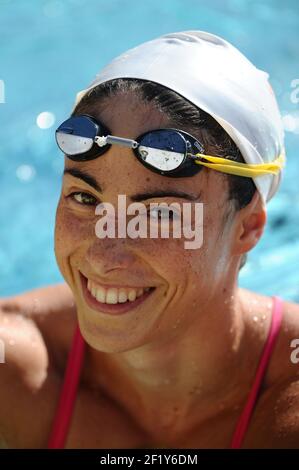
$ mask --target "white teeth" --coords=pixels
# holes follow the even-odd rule
[[[123,303],[127,301],[128,297],[127,299],[127,293],[125,289],[119,289],[118,297],[118,301],[119,303]]]
[[[135,289],[131,289],[130,291],[129,289],[128,298],[130,301],[134,301],[135,300],[137,295],[137,291]]]
[[[106,293],[104,289],[96,289],[96,299],[100,302],[105,303],[106,299]]]
[[[107,290],[106,299],[106,303],[109,304],[116,304],[118,301],[118,293],[116,288],[110,288]]]
[[[124,303],[128,301],[132,302],[142,295],[150,290],[150,287],[142,288],[106,288],[97,286],[92,280],[88,280],[87,284],[87,288],[91,293],[92,296],[97,299],[98,302],[110,304]]]
[[[92,295],[95,297],[96,297],[97,291],[98,290],[94,287],[92,287],[91,290]]]
[[[143,289],[141,288],[137,290],[137,297],[140,297],[143,293]]]

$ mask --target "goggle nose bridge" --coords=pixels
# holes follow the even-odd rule
[[[106,136],[96,136],[94,140],[100,148],[108,144],[115,144],[131,148],[136,148],[140,145],[135,141],[131,139],[128,139],[115,136],[108,135]]]

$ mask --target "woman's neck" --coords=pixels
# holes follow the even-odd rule
[[[166,432],[175,436],[185,433],[196,425],[243,400],[251,383],[254,370],[248,370],[252,353],[250,343],[250,335],[246,334],[246,313],[248,309],[248,300],[242,289],[236,288],[216,299],[198,307],[195,321],[184,331],[178,327],[175,333],[159,342],[148,343],[136,349],[114,354],[100,352],[87,346],[88,383],[103,390],[115,403],[124,409],[148,432],[158,436]]]

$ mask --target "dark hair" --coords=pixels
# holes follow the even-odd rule
[[[213,117],[174,91],[164,86],[150,81],[130,78],[117,78],[98,85],[85,94],[73,111],[71,116],[86,113],[96,116],[99,106],[105,99],[121,93],[133,92],[144,101],[153,103],[155,107],[166,115],[170,120],[173,127],[180,127],[201,140],[208,154],[225,157],[241,163],[245,161],[239,149],[227,133]],[[236,211],[246,206],[251,200],[256,190],[256,186],[251,178],[227,174],[223,174],[223,177],[227,178],[228,184],[228,200],[232,201],[233,207]],[[246,260],[245,254],[241,262],[240,268],[245,264]]]
[[[119,78],[108,81],[95,87],[85,94],[74,110],[72,116],[87,112],[95,116],[99,105],[105,99],[120,93],[134,92],[143,100],[147,102],[151,102],[171,120],[173,126],[180,127],[190,133],[197,134],[203,143],[208,154],[212,154],[216,156],[227,157],[238,162],[244,162],[243,156],[234,142],[226,132],[214,118],[177,93],[170,89],[154,82],[138,79],[124,78],[126,79]],[[238,210],[246,206],[251,200],[256,190],[256,186],[251,178],[233,175],[223,174],[228,180],[229,189],[228,200],[233,200],[235,209]]]

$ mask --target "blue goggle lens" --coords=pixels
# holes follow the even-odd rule
[[[59,148],[68,156],[72,156],[84,154],[92,149],[96,135],[99,133],[99,126],[92,118],[85,116],[76,116],[68,119],[61,124],[56,131],[56,141]]]
[[[165,130],[156,130],[144,134],[138,138],[139,145],[136,150],[138,153],[140,159],[147,164],[163,172],[172,171],[178,168],[182,164],[185,159],[186,149],[186,144],[184,139],[177,131]]]

